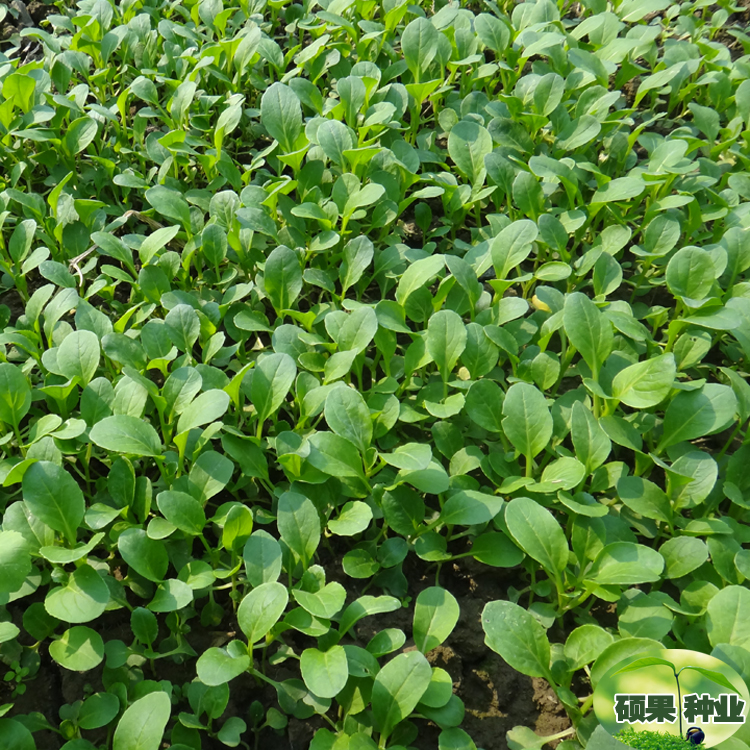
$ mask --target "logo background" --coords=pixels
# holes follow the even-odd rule
[[[698,719],[690,723],[683,717],[683,738],[689,726],[700,726],[705,734],[704,747],[713,747],[741,730],[740,736],[746,737],[750,736],[747,717],[750,693],[746,684],[734,669],[715,657],[698,652],[681,649],[663,649],[643,652],[623,660],[607,671],[596,686],[593,705],[596,716],[604,729],[612,735],[628,727],[638,731],[646,730],[679,735],[679,716],[673,724],[652,722],[617,723],[614,708],[616,693],[640,694],[673,694],[676,707],[681,710],[677,700],[677,687],[673,673],[667,666],[652,666],[613,676],[620,669],[646,656],[657,656],[672,662],[677,670],[687,665],[701,667],[723,674],[737,690],[745,704],[743,711],[745,724],[723,724],[705,723]],[[692,693],[707,693],[713,698],[730,691],[693,670],[685,670],[679,675],[681,696]]]

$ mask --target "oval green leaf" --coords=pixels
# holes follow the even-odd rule
[[[34,462],[23,475],[22,486],[23,497],[29,510],[41,521],[54,530],[62,533],[70,543],[74,543],[77,535],[77,529],[85,514],[85,504],[82,491],[71,475],[60,466],[47,460]]]
[[[305,649],[302,653],[300,663],[302,677],[308,689],[320,698],[334,698],[345,686],[349,677],[347,657],[344,648],[338,644],[324,652],[316,648]]]
[[[156,431],[151,425],[136,417],[125,415],[118,415],[105,418],[93,426],[89,434],[92,441],[99,447],[112,452],[143,456],[158,457],[162,455],[163,451],[160,439]]]
[[[241,629],[248,639],[248,643],[252,645],[265,636],[277,622],[283,613],[288,603],[288,593],[286,587],[277,582],[263,583],[251,591],[242,601],[237,612],[237,618]]]
[[[156,691],[137,700],[126,709],[118,724],[113,737],[113,750],[157,750],[161,745],[165,729],[171,715],[171,702],[169,697],[165,692]]]
[[[100,635],[90,628],[83,626],[76,626],[64,632],[60,639],[53,641],[49,647],[50,656],[59,664],[66,669],[73,671],[82,672],[93,669],[100,664],[104,657],[104,644]]]

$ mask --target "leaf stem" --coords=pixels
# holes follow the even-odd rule
[[[26,450],[23,444],[23,442],[18,424],[14,420],[13,427],[21,457],[26,458]]]

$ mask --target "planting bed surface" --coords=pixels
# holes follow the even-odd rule
[[[618,750],[591,712],[591,692],[611,665],[654,647],[712,652],[750,681],[750,527],[750,384],[750,44],[748,3],[648,0],[471,3],[333,2],[82,0],[76,4],[0,3],[0,656],[0,746],[16,750],[138,750],[215,748],[485,750]],[[743,726],[725,750],[749,750],[750,731]]]
[[[505,595],[503,583],[481,571],[464,569],[472,567],[464,562],[446,575],[446,584],[456,595],[461,607],[461,620],[448,641],[428,654],[430,663],[443,668],[451,675],[456,692],[466,704],[466,716],[462,725],[478,745],[487,749],[508,747],[504,735],[516,725],[533,727],[540,735],[552,735],[571,726],[563,707],[545,680],[525,676],[515,671],[484,645],[479,615],[485,602]],[[45,654],[33,688],[15,701],[15,711],[21,714],[38,710],[51,721],[55,721],[60,706],[79,699],[87,682],[101,690],[101,668],[82,674],[63,669]],[[291,718],[287,736],[282,737],[269,729],[261,736],[260,746],[282,750],[305,748],[322,721],[301,721]],[[231,698],[224,717],[245,715],[248,705],[255,699],[271,705],[276,701],[274,692],[255,685],[248,675],[233,680]],[[159,678],[179,684],[193,679],[194,665],[164,663],[159,670]],[[102,630],[114,638],[128,638],[129,618],[119,611],[102,618]],[[194,647],[199,653],[223,635],[225,631],[208,631],[197,627],[194,636]],[[439,728],[426,726],[413,746],[422,750],[437,747]],[[38,750],[58,750],[63,743],[53,732],[40,732],[36,737]],[[410,633],[409,613],[404,610],[392,614],[388,626],[401,628]],[[417,569],[412,572],[416,592],[425,587],[423,572]],[[366,642],[378,629],[365,625],[358,629],[358,636]],[[279,679],[296,676],[283,666],[270,671],[273,677]],[[0,683],[0,701],[8,700],[10,691],[5,683]],[[207,749],[226,747],[215,740],[203,741]],[[227,632],[238,629],[235,621],[229,621]],[[308,645],[302,637],[297,645],[301,650]]]

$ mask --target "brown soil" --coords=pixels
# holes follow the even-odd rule
[[[13,14],[9,13],[0,25],[0,42],[7,41],[15,34],[27,26],[33,25],[38,26],[50,15],[56,13],[58,9],[53,5],[48,5],[38,0],[33,0],[24,6],[26,11],[25,17],[16,18],[18,11],[17,7]],[[26,40],[21,46],[21,58],[28,57],[31,51],[31,56],[36,56],[41,49],[41,45],[32,40]],[[10,0],[1,0],[5,5],[10,5]]]
[[[428,654],[429,662],[446,670],[452,676],[455,692],[465,704],[466,713],[462,726],[483,750],[507,750],[506,732],[516,726],[529,726],[542,736],[557,733],[570,726],[566,712],[545,680],[520,675],[485,645],[480,618],[483,607],[489,601],[507,597],[507,585],[520,585],[514,573],[512,579],[505,570],[488,569],[469,559],[442,568],[439,583],[455,594],[461,608],[461,618],[448,641]],[[46,646],[40,647],[42,662],[38,675],[27,683],[27,693],[12,699],[10,683],[0,682],[0,704],[14,703],[7,717],[39,712],[57,727],[60,707],[85,698],[90,691],[102,691],[102,666],[83,675],[60,668],[50,657]],[[278,705],[274,689],[264,683],[258,684],[248,675],[242,675],[231,682],[230,702],[217,727],[232,715],[246,719],[250,702],[260,701],[265,708]],[[324,724],[319,716],[303,722],[291,717],[283,737],[268,728],[261,733],[259,746],[283,750],[301,750],[307,747],[315,731]],[[408,637],[404,649],[413,649],[411,607],[387,615],[387,624],[382,617],[366,618],[355,626],[355,637],[363,644],[384,626],[401,628]],[[179,687],[195,679],[195,659],[187,658],[181,665],[170,659],[157,660],[157,673],[153,676],[147,663],[142,667],[144,679],[167,680]],[[240,631],[232,616],[214,630],[203,628],[196,616],[187,639],[198,653]],[[92,625],[108,639],[131,640],[128,611],[120,610],[106,614]],[[412,557],[407,559],[404,572],[410,582],[410,595],[416,597],[420,591],[435,584],[435,569]],[[419,750],[432,750],[438,745],[439,728],[431,723],[417,720],[421,732],[413,746]],[[266,670],[275,681],[299,677],[298,667],[292,660]],[[65,742],[54,732],[36,732],[37,750],[58,750]],[[315,644],[313,639],[291,630],[283,635],[297,653]],[[337,576],[341,562],[321,561],[330,572],[329,580],[339,578],[350,590],[350,600],[360,594],[345,575]],[[9,609],[19,627],[25,606],[43,599],[42,592]],[[106,740],[106,730],[82,732],[83,737],[97,744]],[[203,735],[203,747],[208,750],[219,750],[225,746]],[[181,711],[191,711],[185,700],[172,711],[173,718]],[[249,729],[243,738],[253,744],[254,738]],[[30,639],[22,631],[21,642],[30,645]],[[161,616],[161,637],[168,635]],[[551,633],[552,641],[563,638],[562,634]]]
[[[50,15],[55,13],[57,9],[52,5],[48,5],[37,0],[34,0],[28,4],[27,8],[30,15],[35,24],[39,25],[43,21]]]
[[[508,585],[519,586],[519,581],[501,569],[490,569],[468,558],[442,569],[439,583],[453,593],[460,605],[461,617],[454,631],[445,643],[428,654],[428,659],[432,665],[446,670],[453,679],[454,692],[465,704],[466,714],[461,727],[470,734],[478,748],[486,750],[507,750],[506,733],[516,726],[528,726],[541,736],[558,733],[571,726],[564,708],[546,681],[540,678],[531,678],[517,672],[486,646],[481,621],[481,613],[486,603],[498,599],[507,599]],[[435,584],[434,570],[427,571],[420,561],[413,559],[404,572],[413,587],[409,595],[417,595],[422,590]],[[414,648],[411,638],[412,611],[404,609],[388,615],[388,626],[401,628],[408,637],[404,649]],[[438,744],[439,728],[430,723],[420,726],[420,736],[413,746],[421,750],[433,750]],[[365,642],[384,626],[381,620],[373,618],[364,620],[356,633]]]
[[[624,83],[622,90],[626,100],[626,104],[628,108],[633,107],[637,90],[641,81],[640,77],[636,77]]]
[[[13,321],[17,320],[20,316],[24,314],[25,309],[25,305],[21,297],[15,289],[11,289],[0,294],[0,304],[6,305],[10,309],[11,319]]]
[[[736,60],[744,54],[744,51],[741,44],[736,37],[729,33],[725,29],[721,29],[715,36],[713,41],[724,45],[729,50],[732,61]]]
[[[519,580],[502,580],[509,578],[505,570],[489,569],[467,557],[460,566],[454,564],[441,583],[457,596],[461,609],[461,619],[447,642],[429,655],[433,664],[446,669],[453,678],[455,692],[466,704],[466,716],[462,726],[472,737],[477,745],[485,750],[507,750],[506,733],[515,726],[529,726],[542,736],[557,733],[569,727],[570,722],[564,709],[547,682],[540,678],[530,678],[515,671],[485,645],[480,613],[488,601],[507,598],[508,584],[519,587]],[[421,746],[426,750],[437,745],[437,741]]]

